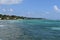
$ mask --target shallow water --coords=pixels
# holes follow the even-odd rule
[[[55,21],[51,20],[4,20],[6,21],[2,20],[0,22],[0,40],[60,40],[60,21],[56,21],[55,19]]]

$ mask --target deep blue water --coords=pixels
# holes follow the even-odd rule
[[[60,21],[58,20],[59,21],[55,20],[3,20],[5,21],[1,20],[0,23],[0,40],[60,40]]]

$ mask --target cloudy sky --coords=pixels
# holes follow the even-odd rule
[[[37,17],[42,18],[55,19],[60,19],[60,0],[0,0],[0,14],[14,15],[22,16],[31,17]]]

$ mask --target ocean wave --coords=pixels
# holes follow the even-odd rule
[[[0,27],[5,27],[7,25],[0,25]]]
[[[0,40],[2,40],[1,38]]]
[[[60,30],[60,27],[53,27],[50,29],[55,30]]]

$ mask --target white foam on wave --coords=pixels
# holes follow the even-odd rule
[[[1,38],[0,40],[2,40]]]
[[[9,20],[6,22],[11,23],[20,22],[17,20]]]
[[[5,25],[0,25],[0,27],[3,27],[7,25]]]
[[[55,30],[60,30],[60,27],[53,27],[50,29]]]

